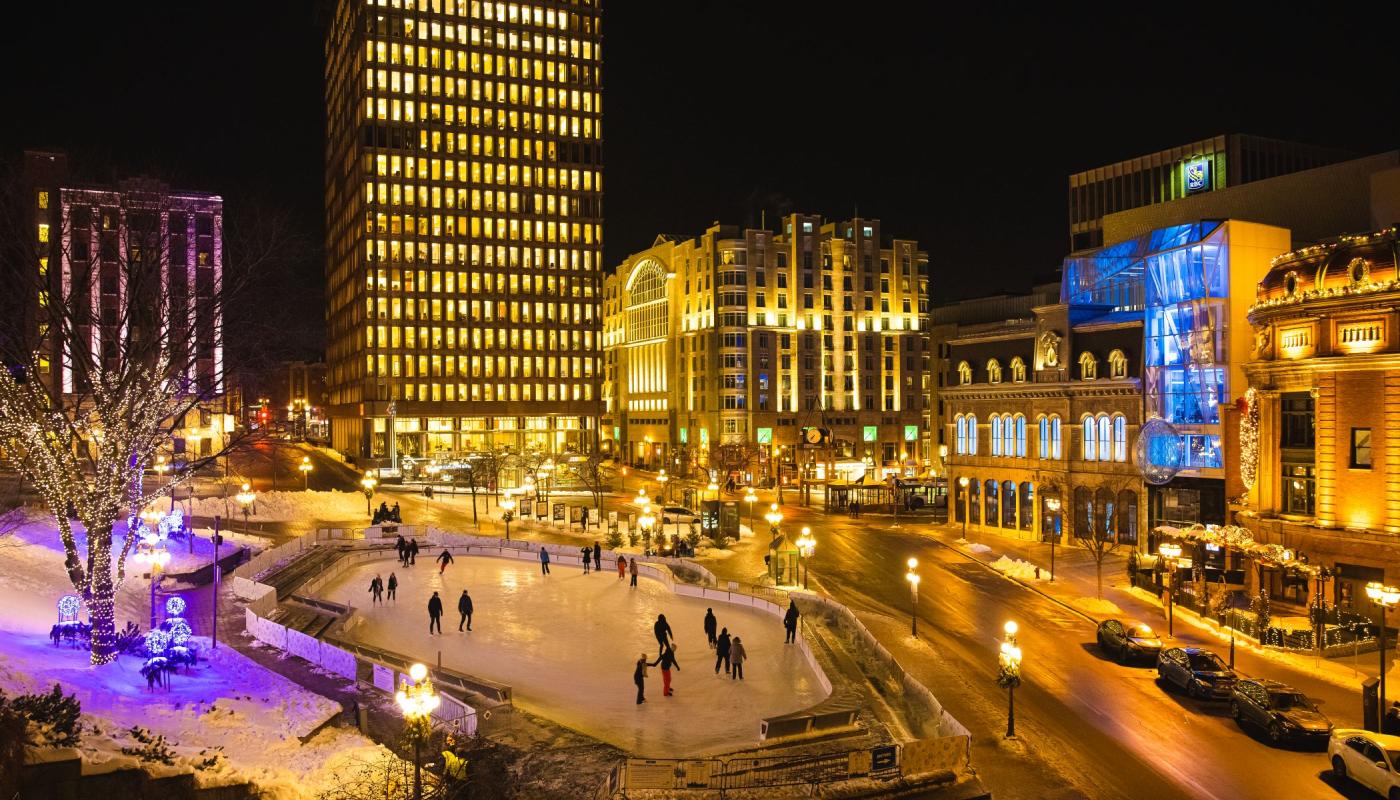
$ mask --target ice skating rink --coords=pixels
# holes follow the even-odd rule
[[[460,555],[441,577],[433,560],[439,550],[425,548],[414,567],[401,568],[393,558],[364,564],[325,588],[320,596],[357,607],[364,621],[350,637],[434,664],[440,649],[443,666],[512,686],[516,705],[645,757],[673,757],[711,754],[756,743],[760,718],[801,710],[823,700],[826,693],[796,645],[784,645],[782,620],[756,610],[675,595],[659,582],[640,576],[635,590],[605,560],[603,573],[584,575],[578,565],[551,564],[551,576],[542,576],[538,562]],[[673,671],[673,697],[663,697],[660,667],[649,667],[645,704],[635,704],[634,664],[642,651],[654,662],[659,651],[652,627],[658,614],[665,614],[675,634],[680,671]],[[713,608],[720,627],[741,638],[748,654],[743,682],[713,672],[715,659],[702,628],[706,607]],[[391,570],[399,577],[397,604],[372,605],[368,586],[377,573],[387,582]],[[438,590],[444,606],[443,635],[428,635],[427,601]],[[458,633],[457,600],[465,587],[474,601],[473,631]]]

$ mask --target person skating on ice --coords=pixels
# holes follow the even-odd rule
[[[730,674],[731,664],[731,642],[727,627],[721,630],[716,642],[716,653],[715,674],[718,674],[721,664],[723,664],[726,674]]]
[[[549,575],[550,571],[549,567],[550,561],[550,557],[548,552],[542,544],[539,553],[542,575]]]
[[[406,567],[407,564],[407,543],[403,536],[400,533],[397,538],[395,546],[399,562]]]
[[[430,636],[436,628],[437,633],[441,634],[441,625],[440,621],[443,611],[443,605],[441,600],[437,591],[434,591],[428,603],[428,612],[430,619]]]
[[[581,560],[584,574],[588,574],[591,566],[591,550],[588,546],[581,547]]]
[[[663,681],[663,696],[672,696],[673,692],[671,686],[671,669],[679,672],[680,668],[675,656],[675,649],[673,645],[664,647],[656,662],[649,663],[649,667],[659,665],[662,671]]]
[[[471,620],[473,612],[473,602],[469,595],[468,590],[464,588],[458,602],[458,609],[461,616],[459,623],[459,633],[463,630],[464,623],[467,631],[471,631]]]
[[[733,639],[730,658],[732,662],[731,678],[743,680],[743,663],[746,658],[746,652],[739,637],[735,636]]]
[[[714,650],[717,639],[717,620],[711,608],[707,608],[706,615],[704,619],[704,630],[707,636],[708,645]]]
[[[593,548],[593,564],[594,571],[600,573],[601,571],[601,548],[599,543],[595,541]]]
[[[626,557],[619,555],[617,562],[618,577],[619,581],[623,580],[626,576],[627,562]]]
[[[449,550],[445,546],[440,555],[436,560],[440,565],[440,574],[444,574],[446,566],[454,562],[454,559]]]
[[[630,587],[634,588],[637,586],[638,570],[637,563],[634,557],[630,561]]]
[[[664,651],[674,643],[674,635],[670,626],[666,619],[664,614],[659,614],[653,627],[655,636],[658,642],[659,648],[659,653]]]
[[[800,614],[795,604],[795,601],[790,599],[790,604],[784,616],[784,625],[786,632],[785,643],[794,643],[796,639],[796,633],[798,621]]]
[[[383,581],[377,573],[371,583],[369,591],[372,595],[372,603],[377,604],[382,603]]]
[[[648,661],[645,653],[642,653],[636,663],[634,671],[634,682],[637,688],[636,704],[641,704],[645,702],[644,692],[645,680],[647,673]]]
[[[396,592],[398,585],[398,580],[395,573],[391,571],[387,584],[387,599],[396,601]]]
[[[419,551],[419,546],[415,538],[410,538],[407,548],[408,557],[409,557],[408,565],[411,566],[416,564],[416,557]]]

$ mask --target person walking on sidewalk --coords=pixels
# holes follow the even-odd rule
[[[601,548],[599,543],[595,541],[593,548],[593,567],[594,571],[600,573],[601,571]]]
[[[634,558],[630,559],[630,585],[633,589],[637,586],[638,570],[637,563],[634,556]]]
[[[440,621],[443,611],[443,605],[438,593],[434,591],[428,603],[428,612],[430,619],[430,635],[434,632],[434,628],[441,635],[441,625]]]
[[[549,575],[550,571],[549,567],[550,559],[549,553],[545,547],[542,544],[539,553],[539,557],[541,564],[542,575]]]
[[[673,668],[679,672],[679,664],[675,657],[675,646],[668,646],[663,649],[656,662],[651,662],[649,666],[660,666],[663,679],[663,696],[673,696],[671,685],[671,672]]]
[[[730,674],[731,664],[731,643],[727,628],[723,628],[716,642],[716,653],[715,674],[718,674],[721,663],[723,663],[726,674]]]
[[[623,580],[626,574],[627,564],[626,557],[619,555],[617,562],[618,577],[619,581]]]
[[[800,614],[795,605],[795,601],[790,599],[790,604],[784,616],[784,626],[786,630],[785,644],[795,642],[798,621]]]
[[[732,666],[731,679],[743,680],[743,675],[742,665],[746,658],[746,652],[739,637],[735,636],[733,640],[731,654]]]
[[[395,573],[391,571],[387,584],[387,599],[396,601],[396,592],[398,585],[398,580]]]
[[[634,682],[637,689],[636,704],[641,704],[645,702],[644,692],[645,680],[647,673],[648,662],[645,653],[642,653],[636,663],[634,671]]]
[[[449,550],[445,546],[440,555],[436,560],[440,563],[440,574],[443,574],[447,565],[453,563],[454,559]]]
[[[458,602],[458,609],[461,616],[459,623],[459,633],[463,630],[464,623],[467,631],[471,631],[471,620],[473,612],[473,602],[468,593],[468,590],[464,588]]]
[[[709,647],[715,649],[717,638],[717,620],[711,608],[708,608],[703,623]]]
[[[659,648],[659,653],[664,652],[674,641],[674,636],[672,630],[667,621],[664,614],[659,614],[654,625],[654,634],[658,642]]]
[[[383,581],[377,573],[371,583],[369,591],[372,595],[372,603],[377,604],[382,603]]]
[[[591,550],[588,546],[581,547],[581,557],[584,574],[589,574],[591,563]]]

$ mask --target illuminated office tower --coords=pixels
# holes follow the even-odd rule
[[[339,0],[328,26],[326,82],[328,129],[326,186],[329,413],[333,446],[363,462],[394,467],[402,456],[445,458],[505,447],[561,452],[592,448],[597,413],[601,236],[601,160],[600,5],[597,1],[498,3],[451,0]]]

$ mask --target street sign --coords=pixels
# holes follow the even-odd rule
[[[898,765],[898,750],[896,746],[891,745],[872,748],[871,753],[871,773],[895,770]]]

